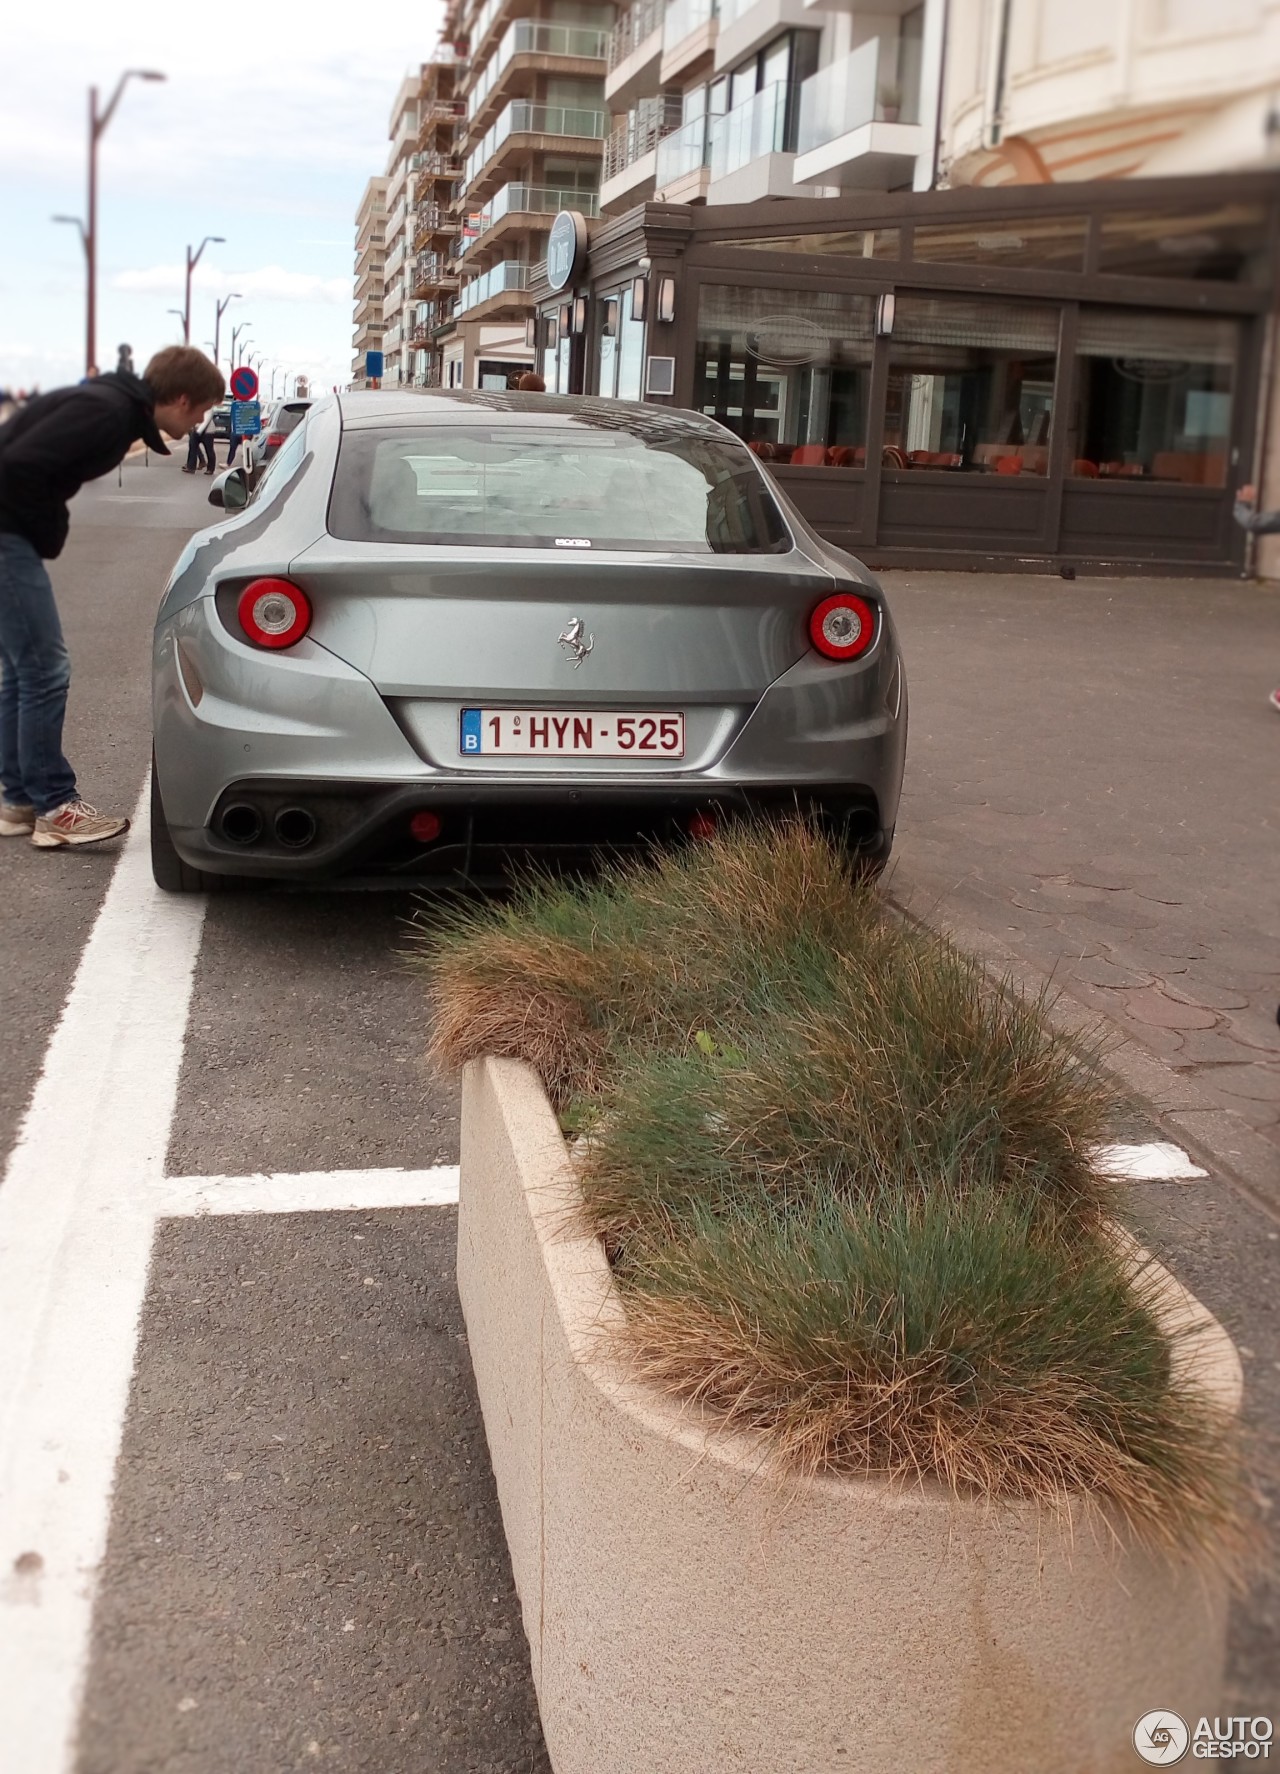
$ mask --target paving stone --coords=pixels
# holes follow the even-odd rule
[[[1280,1104],[1280,1068],[1256,1064],[1215,1068],[1213,1084],[1229,1096],[1245,1098],[1249,1100]]]
[[[1183,1037],[1180,1031],[1143,1023],[1123,1015],[1118,1021],[1124,1033],[1156,1054],[1169,1065],[1187,1065],[1191,1063],[1182,1057]]]
[[[1211,1082],[1218,1066],[1248,1063],[1248,1054],[1226,1029],[1193,1029],[1183,1032],[1182,1056],[1194,1064],[1209,1068],[1205,1074],[1206,1080]]]
[[[1255,1001],[1248,1009],[1233,1013],[1229,1019],[1236,1040],[1261,1054],[1280,1054],[1280,1028],[1275,1019],[1275,1005],[1267,1000]]]
[[[1207,1008],[1175,1000],[1153,988],[1128,995],[1125,1001],[1125,1012],[1128,1017],[1146,1026],[1169,1030],[1209,1029],[1217,1023],[1218,1017],[1215,1012]]]
[[[1163,983],[1168,995],[1222,1011],[1245,1009],[1251,1002],[1249,995],[1212,982],[1202,976],[1199,971],[1199,962],[1194,962],[1183,975],[1175,976],[1176,984],[1171,980]]]
[[[1155,976],[1151,973],[1120,964],[1102,952],[1095,956],[1085,957],[1072,969],[1074,977],[1096,987],[1110,989],[1130,989],[1150,987],[1155,984]]]

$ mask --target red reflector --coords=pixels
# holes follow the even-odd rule
[[[417,843],[426,844],[433,842],[440,834],[443,822],[435,812],[424,810],[414,814],[409,821],[411,835]]]
[[[304,593],[290,582],[281,578],[263,578],[254,581],[241,593],[238,604],[238,617],[246,637],[255,645],[266,648],[280,649],[292,646],[306,634],[312,619],[311,607]]]
[[[876,611],[866,600],[851,593],[840,593],[822,600],[813,611],[809,623],[810,640],[816,649],[829,659],[846,660],[857,658],[868,650],[875,638],[876,626]]]
[[[687,828],[690,836],[697,841],[708,841],[716,835],[718,824],[715,814],[704,812],[697,812],[689,819]]]
[[[284,442],[286,434],[281,432],[273,432],[268,434],[265,441],[267,446],[279,448]]]

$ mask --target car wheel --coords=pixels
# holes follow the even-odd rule
[[[185,863],[178,854],[172,842],[156,775],[153,751],[150,797],[150,850],[153,879],[160,890],[171,893],[189,893],[214,891],[226,884],[224,878],[210,875]]]

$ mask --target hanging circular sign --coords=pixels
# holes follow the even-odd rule
[[[585,217],[578,211],[564,210],[556,215],[548,237],[546,261],[546,273],[548,284],[554,293],[560,293],[575,280],[585,265],[587,246],[587,229]]]
[[[818,361],[829,361],[831,340],[828,332],[805,316],[794,313],[781,313],[763,317],[749,327],[746,337],[746,351],[760,362],[772,367],[797,367]]]
[[[252,400],[257,395],[259,384],[258,376],[249,365],[241,365],[232,372],[230,379],[230,391],[236,399],[244,401]]]

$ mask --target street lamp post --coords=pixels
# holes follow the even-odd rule
[[[236,366],[237,360],[237,341],[242,332],[247,334],[248,322],[242,322],[232,329],[232,340],[230,354],[230,366],[233,371]]]
[[[193,253],[189,244],[186,249],[186,272],[184,310],[184,344],[190,344],[190,323],[192,275],[207,245],[211,243],[225,243],[225,237],[207,236],[202,241],[198,249]]]
[[[216,366],[219,359],[220,337],[220,326],[222,315],[232,301],[241,298],[239,292],[234,292],[217,302],[216,306],[214,352],[214,361]]]
[[[163,81],[167,76],[154,70],[131,69],[122,74],[104,110],[98,111],[98,87],[91,87],[89,93],[89,137],[87,223],[79,224],[86,257],[87,277],[86,326],[86,374],[96,363],[97,157],[98,142],[109,124],[128,80],[134,77],[150,81]]]
[[[184,324],[185,329],[186,318],[184,310],[170,308],[167,312],[178,317]]]

